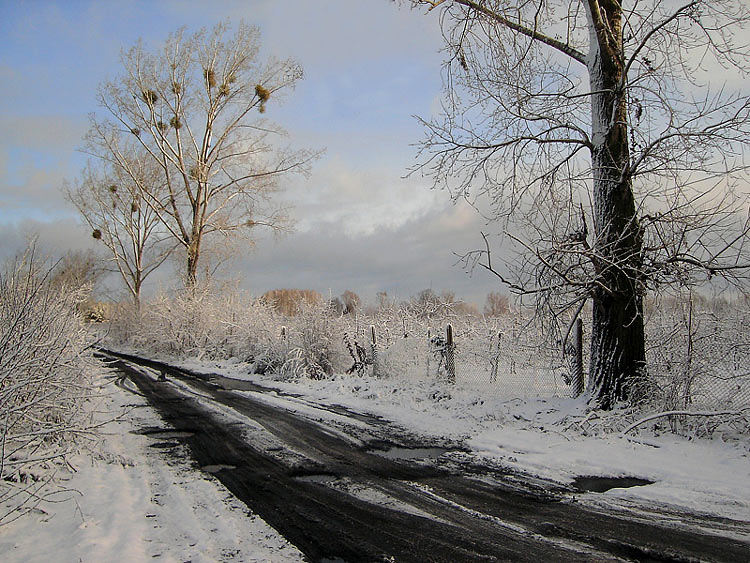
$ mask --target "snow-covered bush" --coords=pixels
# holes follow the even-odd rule
[[[371,309],[368,314],[336,314],[327,306],[307,305],[295,316],[284,316],[263,301],[235,293],[214,293],[206,287],[168,297],[163,295],[144,305],[140,313],[121,316],[111,333],[118,342],[144,353],[208,360],[233,359],[247,363],[251,371],[282,379],[308,377],[318,379],[334,374],[386,377],[412,384],[441,379],[446,359],[430,341],[444,339],[448,322],[453,326],[456,386],[498,398],[571,397],[574,393],[568,360],[561,354],[562,340],[567,321],[557,328],[539,324],[519,311],[507,315],[486,318],[459,314],[451,307],[436,308],[429,316],[408,306]],[[747,338],[750,318],[746,305],[714,310],[709,302],[690,308],[689,301],[674,299],[650,307],[646,326],[649,345],[647,373],[632,394],[642,399],[606,419],[586,419],[585,427],[623,428],[652,413],[681,409],[735,411],[745,416],[750,405],[750,342]],[[698,419],[670,417],[657,422],[672,431],[707,434],[714,428],[723,431],[719,418],[703,419],[697,432],[692,431]],[[375,328],[377,344],[373,355],[371,326]],[[583,356],[585,374],[588,357],[586,341]],[[591,329],[584,325],[584,342]],[[347,349],[347,342],[355,352],[354,357]]]
[[[110,332],[110,340],[117,345],[127,345],[142,352],[182,358],[213,359],[237,358],[248,361],[265,352],[270,335],[266,333],[275,322],[273,312],[267,305],[255,301],[248,295],[231,292],[213,292],[208,286],[178,292],[172,295],[160,294],[138,309],[131,306],[122,306],[115,315]]]
[[[341,360],[340,355],[334,348],[334,322],[326,306],[311,304],[302,307],[299,314],[290,318],[291,323],[286,337],[290,341],[282,344],[285,348],[285,354],[286,358],[280,373],[283,377],[288,378],[308,377],[314,379],[322,379],[334,373],[334,362],[340,364]]]
[[[111,342],[117,346],[128,346],[143,353],[173,357],[212,360],[236,359],[250,364],[253,371],[285,378],[305,377],[320,378],[332,373],[338,352],[334,351],[333,320],[323,305],[304,305],[297,316],[285,317],[274,310],[272,305],[263,300],[256,300],[247,295],[229,292],[215,293],[206,288],[195,288],[168,296],[162,293],[138,310],[124,308],[117,314],[110,331]],[[282,327],[286,327],[282,337]]]
[[[90,338],[83,325],[77,305],[85,298],[85,291],[79,288],[51,286],[48,271],[35,262],[32,250],[0,272],[0,451],[0,523],[34,505],[43,495],[51,474],[53,463],[62,459],[86,427],[86,413],[83,407],[89,394],[93,362],[89,348]]]

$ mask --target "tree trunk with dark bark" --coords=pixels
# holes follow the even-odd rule
[[[592,27],[592,45],[588,64],[592,96],[592,151],[595,270],[591,354],[588,390],[591,402],[604,409],[611,408],[616,402],[628,399],[632,385],[643,372],[645,363],[642,285],[640,281],[642,241],[636,210],[630,171],[622,35],[622,12],[619,4],[612,0],[589,0],[588,4]]]

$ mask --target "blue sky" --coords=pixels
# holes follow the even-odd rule
[[[225,275],[237,279],[254,294],[277,287],[305,287],[336,295],[349,288],[369,297],[383,289],[402,300],[424,288],[447,289],[480,303],[487,291],[499,289],[490,276],[477,271],[471,279],[455,263],[454,253],[478,247],[483,221],[467,206],[452,206],[446,193],[431,190],[429,179],[403,177],[414,159],[422,131],[413,115],[429,116],[438,105],[441,87],[441,39],[436,14],[426,15],[385,0],[258,0],[201,2],[177,1],[153,2],[1,1],[3,18],[0,22],[0,170],[0,235],[4,239],[0,255],[10,256],[24,246],[26,237],[38,232],[41,244],[52,254],[91,246],[93,241],[59,191],[64,179],[74,181],[86,158],[77,151],[87,127],[87,115],[96,110],[96,85],[120,72],[119,53],[142,38],[148,46],[157,47],[169,33],[183,26],[193,30],[225,20],[243,20],[261,27],[265,55],[296,58],[305,68],[305,79],[281,107],[269,105],[267,116],[283,125],[297,145],[327,149],[309,179],[291,179],[282,198],[295,205],[296,232],[278,241],[261,237],[253,251],[243,252]],[[157,283],[169,285],[169,273],[164,271]]]

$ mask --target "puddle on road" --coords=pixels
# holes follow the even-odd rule
[[[636,477],[612,477],[590,476],[579,476],[573,480],[572,484],[579,492],[596,492],[601,493],[616,488],[628,488],[653,484],[654,481]]]
[[[405,460],[409,461],[428,460],[435,460],[450,450],[446,448],[436,447],[421,448],[419,447],[411,448],[395,446],[387,449],[372,449],[368,452],[392,460]]]
[[[148,427],[138,430],[131,431],[132,433],[151,437],[159,439],[178,439],[192,437],[196,433],[193,431],[179,430],[154,427]]]
[[[215,474],[223,470],[231,470],[236,469],[236,466],[228,464],[215,464],[211,465],[202,466],[200,469],[208,473]]]
[[[173,448],[179,446],[179,442],[165,441],[163,442],[158,442],[150,444],[149,445],[150,448],[164,449],[168,449]]]
[[[293,478],[298,481],[312,483],[325,486],[331,486],[339,477],[333,474],[327,473],[312,473],[314,474],[296,475]]]

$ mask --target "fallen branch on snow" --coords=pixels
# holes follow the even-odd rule
[[[744,411],[749,409],[739,409],[741,410],[727,411],[684,411],[682,410],[666,411],[650,415],[639,420],[629,426],[620,433],[624,435],[643,424],[656,419],[671,416],[695,416],[708,417],[717,416],[742,415]]]

